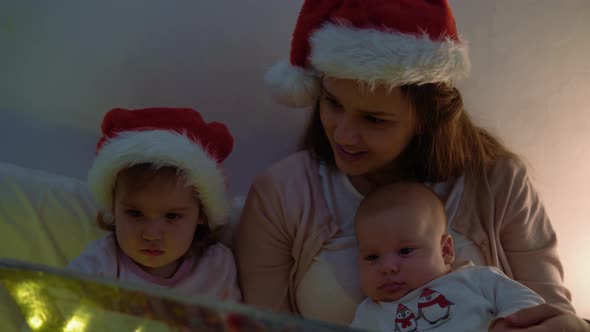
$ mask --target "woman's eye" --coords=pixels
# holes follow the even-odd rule
[[[167,219],[170,220],[177,220],[183,217],[181,216],[183,215],[176,213],[167,213],[166,216]]]
[[[413,252],[415,250],[411,248],[402,248],[399,252],[400,256],[407,256]]]
[[[324,99],[328,104],[331,108],[335,108],[338,109],[342,107],[342,106],[339,102],[332,98],[326,95],[324,95]]]
[[[378,259],[379,257],[380,256],[376,255],[372,254],[374,255],[369,255],[365,256],[365,260],[370,261],[374,261]]]
[[[137,210],[136,210],[131,209],[126,211],[126,214],[132,217],[141,217],[142,215],[141,211]]]
[[[365,120],[371,123],[378,124],[385,123],[386,121],[386,120],[372,116],[368,115],[366,117],[365,115]]]

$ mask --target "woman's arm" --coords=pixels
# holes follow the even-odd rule
[[[491,185],[491,190],[495,193],[496,207],[494,211],[500,227],[500,240],[510,266],[514,279],[534,290],[545,299],[547,303],[521,310],[505,318],[506,326],[493,331],[590,331],[590,326],[581,318],[577,316],[571,303],[571,294],[563,284],[563,268],[557,253],[557,238],[543,205],[527,174],[526,169],[520,162],[510,161],[507,167],[496,167],[488,179],[496,185]]]
[[[235,252],[238,265],[238,273],[243,296],[245,303],[284,311],[293,311],[289,297],[289,283],[294,262],[291,252],[292,246],[292,237],[286,226],[281,199],[270,174],[266,173],[255,180],[248,194],[238,227]]]
[[[489,177],[491,189],[494,194],[496,224],[499,229],[500,242],[509,266],[503,266],[504,269],[509,269],[514,279],[532,289],[544,298],[547,303],[551,303],[568,311],[575,312],[571,303],[571,294],[563,284],[563,268],[557,252],[557,238],[543,205],[527,174],[526,169],[520,162],[513,161],[499,163]]]

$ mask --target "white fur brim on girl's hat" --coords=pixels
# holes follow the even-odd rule
[[[198,189],[200,202],[208,218],[209,228],[214,229],[224,225],[227,221],[229,206],[229,202],[226,190],[225,178],[215,158],[208,154],[205,148],[196,143],[183,134],[167,130],[145,130],[143,131],[127,131],[119,133],[114,137],[107,140],[98,152],[93,165],[89,173],[89,186],[102,207],[108,211],[112,208],[113,196],[113,190],[117,175],[121,170],[137,164],[150,163],[156,166],[173,166],[185,171],[188,183]]]
[[[468,76],[471,67],[467,44],[459,38],[450,8],[446,0],[427,1],[423,0],[364,0],[362,4],[352,0],[305,0],[292,38],[290,59],[279,62],[271,68],[265,77],[265,82],[273,94],[281,103],[295,107],[314,106],[320,92],[320,76],[358,80],[372,87],[380,83],[390,87],[410,84],[443,83],[455,83]]]

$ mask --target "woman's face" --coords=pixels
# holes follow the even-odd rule
[[[322,91],[320,99],[320,118],[333,151],[337,167],[346,174],[350,176],[366,175],[384,168],[397,158],[412,139],[416,131],[416,119],[410,103],[399,88],[389,89],[382,85],[378,85],[372,90],[354,80],[331,78],[324,78],[322,82]]]

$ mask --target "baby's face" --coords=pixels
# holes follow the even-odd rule
[[[433,222],[427,209],[421,210],[411,207],[398,206],[388,210],[375,213],[367,213],[357,216],[356,233],[359,250],[359,259],[361,286],[366,296],[378,301],[395,301],[428,282],[449,272],[453,256],[452,241],[444,229],[444,221],[438,222]]]

